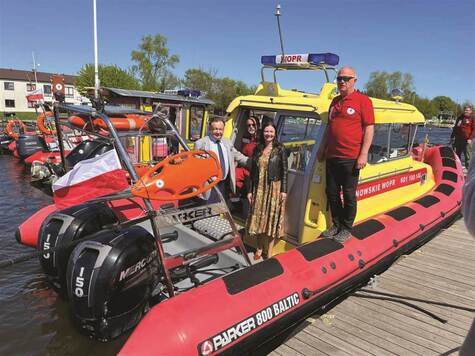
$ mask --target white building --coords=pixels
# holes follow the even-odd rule
[[[34,73],[30,71],[0,68],[0,112],[8,113],[35,112],[34,106],[35,102],[28,102],[26,98],[27,93],[36,89],[42,89],[44,94],[44,102],[51,104],[53,100],[51,78],[54,73],[37,72],[37,84],[36,86]],[[71,104],[80,104],[84,102],[89,102],[89,100],[79,94],[75,87],[76,76],[70,75],[64,75],[65,83],[65,102]]]

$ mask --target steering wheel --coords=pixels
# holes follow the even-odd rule
[[[222,178],[222,173],[218,157],[214,152],[202,150],[194,150],[190,151],[185,151],[175,155],[168,157],[154,166],[142,175],[142,176],[131,188],[132,194],[139,197],[158,200],[181,200],[193,197],[203,193],[216,185]]]

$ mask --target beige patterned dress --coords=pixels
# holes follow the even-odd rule
[[[281,202],[280,195],[281,181],[273,181],[269,185],[267,178],[267,167],[270,154],[263,153],[259,158],[258,164],[259,168],[259,179],[257,189],[253,194],[253,200],[248,220],[248,233],[253,236],[262,234],[274,239],[284,237],[284,215],[285,203]]]

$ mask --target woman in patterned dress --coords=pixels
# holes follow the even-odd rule
[[[265,248],[267,248],[267,256],[271,257],[275,240],[284,237],[285,202],[287,194],[287,156],[283,145],[278,142],[276,136],[276,128],[272,120],[268,120],[263,122],[258,145],[253,154],[251,162],[251,170],[247,197],[248,197],[251,207],[247,223],[247,230],[248,234],[256,239],[257,245],[256,251],[254,255],[254,260],[260,259]]]

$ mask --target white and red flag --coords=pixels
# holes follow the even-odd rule
[[[26,98],[28,102],[42,100],[44,99],[43,92],[41,88],[35,90],[27,92]]]
[[[77,163],[72,170],[57,180],[53,185],[54,201],[59,210],[67,207],[83,203],[91,199],[113,193],[119,192],[129,187],[128,181],[126,175],[126,171],[122,169],[121,163],[115,150],[111,150],[99,156]]]

